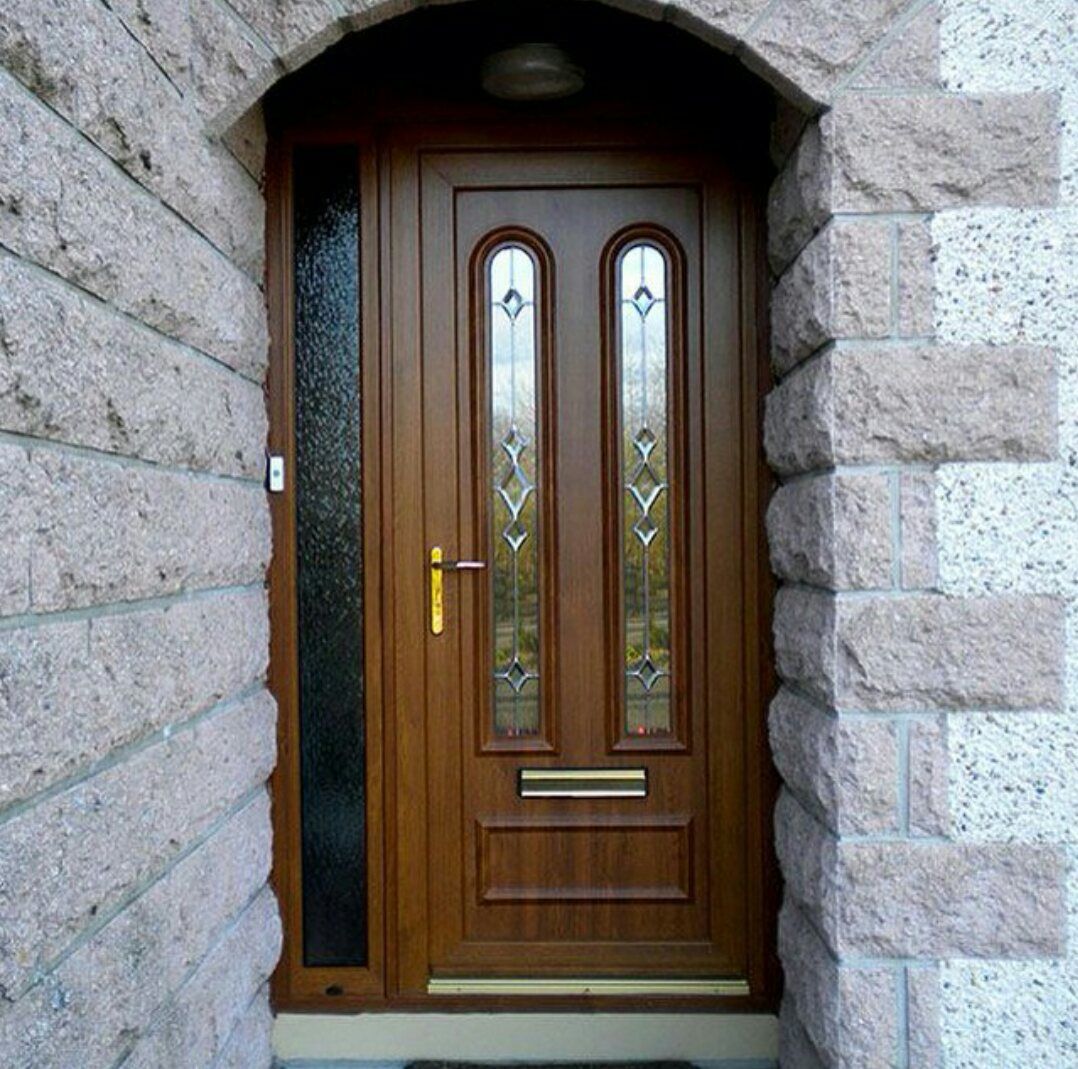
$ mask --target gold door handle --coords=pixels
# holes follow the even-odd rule
[[[486,568],[486,562],[473,560],[445,560],[440,546],[433,546],[430,551],[430,626],[432,634],[441,635],[444,630],[444,596],[443,579],[445,571],[478,571]]]

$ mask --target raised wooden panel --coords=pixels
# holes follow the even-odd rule
[[[692,819],[687,815],[665,819],[615,818],[523,820],[478,819],[477,823],[477,883],[481,903],[533,902],[690,901],[693,896]]]

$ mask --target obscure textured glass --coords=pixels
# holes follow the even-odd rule
[[[323,146],[297,149],[294,161],[295,420],[296,577],[298,618],[303,933],[304,961],[307,966],[364,965],[367,960],[362,532],[360,454],[358,168],[355,148]]]
[[[640,242],[627,249],[619,261],[621,399],[624,494],[623,498],[624,612],[626,731],[631,735],[667,735],[671,729],[670,674],[670,568],[668,507],[667,272],[665,255],[654,245]]]
[[[499,737],[531,736],[539,732],[539,663],[538,482],[536,387],[536,269],[531,255],[520,246],[506,246],[493,253],[488,264],[488,340],[491,410],[492,538],[494,729]]]

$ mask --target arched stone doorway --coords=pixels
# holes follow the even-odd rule
[[[255,789],[269,765],[270,709],[257,681],[266,624],[258,590],[269,539],[258,483],[266,326],[257,282],[262,254],[258,99],[277,81],[346,33],[412,8],[406,3],[191,1],[187,4],[85,5],[56,19],[32,2],[5,9],[4,80],[4,352],[19,374],[5,418],[5,515],[12,525],[3,583],[5,630],[32,686],[17,703],[13,730],[26,732],[3,816],[30,881],[65,868],[64,887],[14,895],[18,952],[6,958],[4,1047],[23,1061],[158,1056],[171,1042],[193,1059],[246,1058],[266,1039],[267,1013],[259,986],[277,953],[271,900],[259,889],[269,844],[265,806]],[[777,816],[786,887],[780,943],[786,974],[784,1062],[791,1065],[928,1064],[936,1057],[940,966],[959,958],[1047,957],[1062,953],[1062,857],[1052,837],[980,840],[954,834],[947,816],[946,739],[950,710],[1059,709],[1062,705],[1062,608],[1022,587],[937,586],[934,465],[961,460],[1030,462],[1056,456],[1052,356],[951,316],[946,336],[936,335],[929,239],[931,214],[960,208],[1054,206],[1059,199],[1058,114],[1051,93],[975,96],[942,91],[933,5],[759,2],[632,5],[643,17],[670,19],[742,60],[787,99],[777,127],[770,223],[773,358],[779,384],[768,406],[768,457],[786,482],[772,505],[772,558],[780,578],[775,645],[784,688],[771,714],[776,759],[787,785]],[[30,658],[64,640],[70,625],[92,671],[132,682],[120,696],[90,702],[56,745],[40,745],[53,663]],[[131,961],[116,971],[115,1013],[95,1010],[95,963]],[[139,657],[152,648],[163,700],[145,701]],[[191,924],[183,907],[210,878],[216,891]],[[204,722],[214,733],[204,764],[175,756],[196,751]],[[99,802],[56,810],[85,781]],[[150,950],[124,958],[120,928]],[[223,1003],[220,1036],[197,1024]],[[245,971],[234,990],[222,978],[226,962]],[[948,991],[981,983],[959,969]],[[107,826],[70,818],[106,809]],[[91,377],[72,353],[100,357]],[[84,670],[64,660],[64,681]],[[117,788],[139,774],[140,792]],[[73,382],[86,405],[69,405]]]

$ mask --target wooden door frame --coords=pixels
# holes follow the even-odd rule
[[[424,675],[392,661],[396,635],[425,634],[425,619],[402,619],[393,592],[394,526],[415,511],[417,487],[403,488],[393,472],[394,425],[409,414],[394,411],[393,377],[405,370],[394,364],[388,283],[393,253],[387,164],[375,123],[350,123],[316,128],[300,126],[274,132],[267,161],[267,289],[271,342],[267,389],[270,451],[293,458],[291,158],[296,145],[355,144],[359,156],[363,494],[365,583],[370,584],[365,605],[368,859],[369,968],[306,968],[299,953],[302,939],[298,721],[298,698],[295,675],[295,546],[293,478],[284,494],[270,495],[274,550],[269,572],[271,634],[269,684],[278,702],[278,764],[272,778],[274,839],[272,881],[281,902],[285,946],[271,986],[276,1010],[356,1012],[362,1010],[485,1011],[644,1011],[743,1012],[775,1010],[782,980],[774,944],[780,884],[771,831],[771,816],[777,785],[767,743],[766,706],[774,687],[770,635],[772,589],[763,522],[771,480],[762,449],[763,399],[770,385],[766,317],[765,192],[758,169],[736,167],[741,275],[739,283],[742,408],[746,693],[745,698],[747,862],[757,892],[748,896],[749,930],[760,935],[750,946],[750,995],[718,997],[442,996],[399,993],[400,927],[425,934],[424,910],[400,899],[397,872],[401,811],[423,837],[427,815],[412,796],[390,805],[402,786],[400,770],[414,753],[425,754],[427,741],[418,720],[407,733],[390,710],[409,708],[406,688]],[[545,120],[506,127],[490,121],[409,125],[409,137],[446,148],[507,148],[506,136],[521,138],[529,148],[684,149],[714,153],[716,147],[673,127]]]

